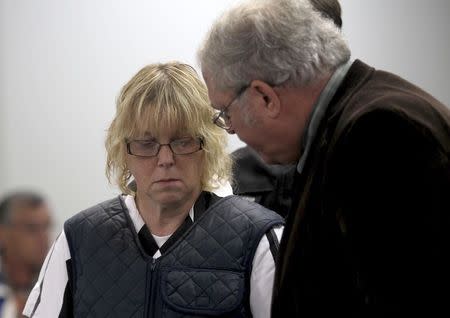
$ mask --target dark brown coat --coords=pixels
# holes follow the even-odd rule
[[[290,211],[280,249],[280,257],[276,276],[272,317],[368,317],[393,316],[404,317],[412,313],[423,313],[432,318],[438,311],[442,317],[450,317],[450,264],[448,260],[450,252],[450,110],[427,93],[395,75],[373,69],[360,61],[355,61],[333,99],[323,121],[302,175],[297,177],[297,208]]]

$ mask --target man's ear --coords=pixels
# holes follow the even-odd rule
[[[269,117],[274,118],[278,117],[281,110],[281,103],[280,99],[278,95],[275,91],[272,86],[260,80],[253,80],[249,86],[254,89],[261,97],[264,102],[264,105],[266,109],[267,113]]]
[[[7,238],[7,234],[6,233],[8,229],[7,228],[5,225],[0,225],[0,246],[4,246],[4,243]]]

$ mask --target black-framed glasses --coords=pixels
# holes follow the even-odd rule
[[[127,149],[128,154],[140,157],[152,157],[157,156],[162,146],[168,146],[174,154],[179,155],[186,155],[191,154],[203,149],[203,139],[199,137],[195,138],[189,137],[182,138],[176,139],[166,144],[161,144],[156,141],[151,139],[145,140],[132,140],[126,141]]]
[[[212,119],[214,124],[223,129],[227,130],[231,129],[231,125],[230,118],[228,114],[228,110],[231,105],[248,89],[249,85],[246,85],[241,88],[236,95],[222,110],[218,111],[213,115]]]

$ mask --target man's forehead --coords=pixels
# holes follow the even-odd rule
[[[20,220],[18,219],[28,218],[33,217],[31,218],[44,216],[46,217],[50,217],[51,211],[50,213],[50,208],[47,204],[43,203],[40,204],[35,206],[31,206],[22,204],[23,205],[17,205],[13,211],[12,216],[11,214],[11,219]]]
[[[233,94],[232,90],[227,90],[229,91],[218,89],[213,80],[210,78],[205,77],[205,82],[207,86],[210,103],[212,107],[219,110],[223,108],[228,101],[228,100]]]
[[[202,69],[202,76],[205,81],[205,82],[210,80],[211,79],[210,72],[206,71],[208,70]]]
[[[208,93],[211,94],[216,94],[220,93],[220,90],[217,89],[217,86],[214,80],[214,77],[212,76],[207,72],[203,72],[203,77],[205,82],[208,89]]]

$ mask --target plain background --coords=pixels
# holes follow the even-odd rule
[[[66,218],[81,210],[117,194],[117,188],[108,184],[104,173],[105,165],[104,136],[115,110],[115,100],[121,87],[143,66],[150,63],[178,60],[197,66],[195,56],[197,48],[212,22],[223,10],[236,1],[230,0],[196,1],[174,0],[0,0],[0,196],[9,191],[25,187],[39,190],[48,197],[54,209],[57,232]],[[450,18],[450,0],[342,0],[344,26],[343,31],[352,50],[352,58],[359,58],[375,67],[396,73],[428,91],[444,103],[450,106]],[[243,144],[233,135],[228,146],[230,152]]]

